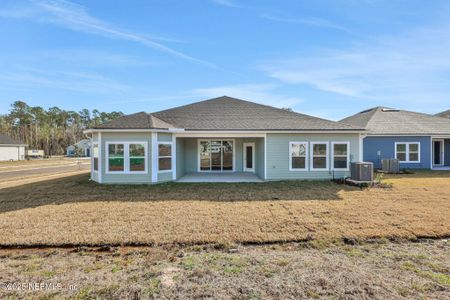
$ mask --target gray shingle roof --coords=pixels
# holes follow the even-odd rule
[[[445,111],[444,111],[435,115],[436,116],[440,117],[449,118],[450,120],[450,109]]]
[[[360,127],[367,129],[369,134],[403,135],[405,134],[412,135],[410,134],[427,135],[450,134],[450,119],[447,119],[427,114],[381,107],[376,107],[361,112],[346,118],[340,121],[342,123]]]
[[[14,139],[4,134],[0,133],[0,145],[24,145],[26,144],[22,142]]]
[[[169,124],[150,114],[143,112],[139,112],[133,114],[122,116],[118,118],[105,123],[99,125],[93,128],[104,129],[166,129],[173,128],[173,125]]]
[[[182,128],[195,131],[202,130],[275,130],[326,131],[355,131],[361,129],[356,127],[349,125],[306,115],[269,106],[259,104],[234,98],[225,96],[217,98],[211,99],[149,114],[141,113],[125,116],[97,127],[99,128]],[[150,118],[154,118],[153,122],[146,122],[146,115]]]

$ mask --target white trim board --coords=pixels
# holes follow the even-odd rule
[[[82,132],[86,134],[97,132],[152,132],[171,133],[188,136],[191,135],[199,136],[201,134],[210,134],[214,135],[221,134],[227,134],[232,135],[239,134],[246,135],[252,137],[248,135],[255,134],[260,136],[258,137],[263,137],[264,134],[271,133],[283,133],[290,134],[294,133],[305,134],[334,134],[332,133],[341,134],[361,134],[367,132],[364,130],[306,130],[305,131],[299,130],[232,130],[187,130],[180,128],[165,130],[167,129],[89,129]]]
[[[155,184],[158,180],[158,139],[157,132],[152,132],[151,139],[151,165],[152,169],[151,176],[151,181]]]

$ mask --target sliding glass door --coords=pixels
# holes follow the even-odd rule
[[[201,140],[199,143],[199,147],[200,165],[199,167],[200,171],[233,171],[233,141],[225,140]]]

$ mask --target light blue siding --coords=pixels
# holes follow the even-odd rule
[[[158,172],[157,179],[158,182],[164,182],[168,181],[173,180],[173,172]],[[163,133],[159,132],[157,135],[158,142],[172,142],[173,140],[172,133]],[[175,157],[179,150],[173,151],[175,149],[172,149],[172,157]],[[177,161],[174,165],[174,162],[172,158],[172,169],[175,169],[175,165],[177,165],[178,163]],[[154,151],[154,155],[158,156],[158,150]]]
[[[266,172],[268,180],[301,179],[325,179],[335,177],[349,176],[349,172],[345,171],[331,172],[331,141],[338,141],[350,142],[351,161],[359,161],[359,134],[337,134],[267,134],[267,142],[262,137],[248,138],[228,138],[234,140],[234,172],[243,172],[243,144],[253,142],[255,146],[255,173],[264,180]],[[102,168],[101,173],[103,183],[152,183],[152,155],[157,155],[158,149],[152,149],[152,133],[102,133],[101,146],[101,164]],[[122,173],[112,174],[106,172],[106,142],[121,142],[144,141],[148,143],[147,154],[147,174],[128,174]],[[330,154],[329,159],[330,171],[311,171],[301,172],[289,170],[289,145],[290,141],[300,141],[315,142],[324,141],[329,143]],[[176,170],[176,177],[180,179],[185,173],[198,172],[198,138],[178,138],[176,140],[176,149],[173,154],[177,161],[173,165]],[[164,182],[173,180],[172,172],[158,172],[156,176],[157,182]],[[157,142],[172,142],[172,133],[157,133]],[[98,180],[97,174],[92,174],[92,180]],[[94,140],[99,139],[96,134]],[[264,152],[267,146],[267,153]]]
[[[334,134],[267,134],[267,147],[266,151],[267,159],[267,180],[300,179],[327,179],[335,177],[350,176],[350,171],[331,171],[331,150],[330,153],[329,161],[330,171],[289,171],[289,142],[329,142],[329,151],[331,148],[331,142],[335,141],[350,142],[350,161],[359,161],[359,134],[342,134],[336,133]],[[310,154],[310,160],[312,157]]]
[[[185,158],[184,160],[185,149],[184,144],[185,144],[183,139],[177,139],[176,142],[176,163],[177,169],[176,167],[177,176],[177,180],[185,174]]]
[[[172,142],[172,134],[170,133],[163,133],[159,132],[158,135],[158,142]]]
[[[243,143],[248,143],[252,142],[255,143],[255,173],[262,178],[264,178],[264,142],[263,138],[229,138],[229,140],[234,140],[234,163],[235,161],[234,170],[236,172],[243,172]],[[183,153],[178,153],[183,157],[184,165],[183,173],[194,173],[198,172],[198,141],[203,139],[193,138],[176,138],[181,143],[184,150]],[[206,138],[208,139],[227,140],[227,138]],[[177,179],[181,176],[182,172],[177,172]],[[177,159],[177,166],[178,164],[178,157]]]
[[[101,162],[102,170],[102,182],[105,183],[151,183],[151,144],[151,133],[129,133],[103,132],[101,136],[101,142],[102,164]],[[142,141],[147,142],[147,174],[132,174],[118,173],[112,174],[106,172],[106,150],[107,152],[106,143],[109,142],[131,142],[134,141]]]
[[[172,172],[158,172],[158,178],[157,176],[158,183],[164,182],[171,181],[173,180],[172,176]]]
[[[431,165],[431,136],[382,136],[384,137],[366,136],[363,141],[364,149],[364,161],[373,162],[375,168],[381,168],[381,159],[386,159],[395,158],[395,142],[420,142],[420,163],[401,163],[400,168],[430,169]]]
[[[255,171],[258,176],[262,179],[264,179],[265,173],[265,162],[264,143],[264,139],[262,138],[258,138],[256,139],[255,148],[256,146],[255,153]]]

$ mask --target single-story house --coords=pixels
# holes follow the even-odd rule
[[[67,147],[66,151],[66,155],[69,156],[75,156],[90,157],[91,155],[91,143],[90,139],[83,139],[76,143]]]
[[[351,125],[363,128],[367,130],[367,135],[363,141],[363,160],[373,162],[376,168],[381,168],[381,160],[394,158],[399,159],[401,168],[427,169],[450,169],[450,119],[440,117],[427,114],[383,107],[376,107],[361,112],[340,121],[342,123]]]
[[[362,135],[365,130],[358,127],[229,97],[225,96],[152,113],[140,112],[115,119],[85,131],[92,139],[92,162],[91,179],[101,183],[154,183],[170,181],[252,181],[298,179],[325,179],[349,176],[349,162],[360,162],[362,157]]]
[[[7,161],[24,160],[25,158],[25,147],[28,146],[24,143],[16,140],[4,134],[0,133],[0,161]]]
[[[437,114],[434,116],[437,116],[441,117],[448,118],[450,119],[450,109],[445,111],[444,111]]]

